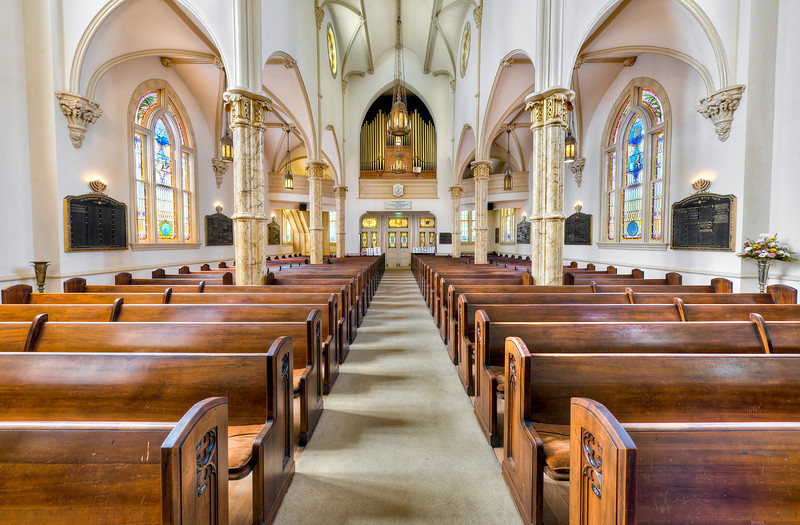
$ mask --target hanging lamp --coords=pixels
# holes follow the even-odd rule
[[[227,162],[233,162],[233,142],[229,132],[228,115],[227,117],[227,110],[225,113],[225,131],[224,135],[220,139],[219,147],[220,155],[220,160]]]
[[[513,186],[513,180],[511,167],[510,162],[510,133],[511,129],[509,126],[506,131],[507,131],[507,142],[506,165],[506,173],[504,177],[504,191],[511,191]]]
[[[572,128],[572,113],[570,110],[569,115],[569,123],[567,128],[566,133],[564,144],[564,163],[572,163],[576,158],[576,140],[572,133],[571,126]]]
[[[291,163],[289,143],[290,133],[290,129],[288,128],[286,129],[287,137],[287,143],[286,166],[286,172],[284,175],[284,188],[287,190],[293,190],[293,176],[291,172]]]
[[[387,122],[387,133],[396,137],[402,137],[410,134],[410,120],[407,105],[407,98],[404,80],[404,69],[401,12],[401,0],[396,0],[396,39],[395,50],[394,81],[392,97],[392,103]]]

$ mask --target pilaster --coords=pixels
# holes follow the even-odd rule
[[[452,229],[451,241],[452,243],[452,258],[459,258],[461,254],[460,215],[460,203],[463,190],[463,186],[451,186],[449,189],[451,196]]]
[[[266,271],[267,219],[265,212],[264,145],[263,141],[267,115],[271,108],[271,102],[267,97],[243,90],[229,90],[224,94],[225,110],[230,112],[230,125],[233,135],[234,212],[231,218],[235,222],[234,235],[237,285],[265,284]]]
[[[336,252],[336,257],[341,258],[345,257],[345,238],[346,234],[345,223],[345,197],[348,190],[347,186],[336,185],[338,186],[334,186],[334,196],[336,200],[336,235],[337,239]]]
[[[310,264],[321,264],[323,260],[323,238],[322,215],[322,182],[325,163],[318,161],[307,161],[306,165],[308,170],[309,187],[310,229]]]
[[[475,198],[476,220],[475,229],[476,233],[475,246],[475,264],[486,264],[488,260],[488,184],[491,162],[487,160],[475,161],[471,163],[474,171],[475,187]]]

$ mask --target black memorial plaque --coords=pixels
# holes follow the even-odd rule
[[[233,220],[221,213],[214,214],[205,216],[205,228],[206,246],[216,246],[233,245]]]
[[[565,234],[564,245],[592,245],[592,215],[576,212],[565,219],[564,230]]]
[[[516,244],[530,244],[531,242],[530,238],[531,226],[527,220],[523,220],[517,224],[516,233]]]
[[[439,244],[442,245],[448,245],[452,244],[452,233],[450,232],[440,232],[439,235]]]
[[[671,248],[678,249],[732,251],[733,247],[736,197],[732,195],[723,195],[707,193],[699,193],[690,196],[672,205],[672,225]]]
[[[278,245],[281,243],[280,226],[273,216],[272,222],[268,224],[268,245]]]
[[[66,231],[65,240],[65,251],[118,250],[127,250],[127,205],[99,193],[76,196],[68,196],[64,199]]]

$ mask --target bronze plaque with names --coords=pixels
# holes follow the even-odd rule
[[[273,217],[271,222],[267,225],[268,231],[268,245],[279,245],[281,242],[280,227],[274,217]]]
[[[65,251],[120,250],[127,250],[127,208],[125,204],[99,193],[94,193],[75,196],[68,196],[64,199],[65,215]]]
[[[233,245],[233,220],[221,213],[214,214],[205,216],[205,237],[207,246],[216,246]]]
[[[439,244],[442,245],[448,245],[452,244],[452,233],[450,232],[440,232],[439,235]]]
[[[577,212],[566,218],[564,226],[564,245],[592,245],[592,215]]]
[[[734,195],[722,195],[702,192],[690,196],[672,205],[672,228],[671,245],[672,249],[706,250],[713,251],[733,251],[736,199]]]
[[[531,226],[530,222],[526,220],[522,220],[517,224],[516,233],[516,244],[531,244],[530,234],[531,236]]]

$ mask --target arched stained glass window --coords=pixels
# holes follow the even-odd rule
[[[625,242],[664,243],[664,209],[666,205],[667,147],[670,117],[669,102],[661,86],[651,79],[638,78],[631,81],[618,99],[606,125],[604,155],[605,185],[602,201],[604,216],[603,242]]]
[[[166,242],[170,243],[195,242],[193,210],[194,151],[191,142],[190,129],[175,95],[165,81],[151,80],[139,87],[131,100],[133,178],[135,200],[135,218],[136,238],[139,244]]]

